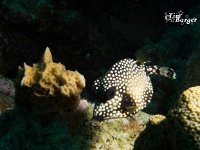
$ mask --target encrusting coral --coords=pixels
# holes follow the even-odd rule
[[[199,149],[200,147],[200,86],[195,86],[197,87],[192,87],[183,92],[179,99],[176,103],[173,109],[169,112],[167,121],[168,131],[168,136],[171,138],[167,138],[171,141],[170,144],[172,145],[172,149],[192,150]]]
[[[156,115],[152,115],[150,118],[150,120],[149,120],[151,125],[157,125],[161,123],[162,121],[166,119],[167,118],[163,115],[157,114]]]
[[[17,103],[26,105],[34,109],[34,107],[41,111],[44,109],[40,109],[39,106],[45,107],[44,113],[53,112],[73,111],[79,105],[80,99],[80,95],[82,90],[85,86],[85,80],[84,76],[77,71],[73,71],[67,70],[63,64],[59,63],[55,63],[53,62],[51,53],[49,49],[50,48],[46,48],[42,61],[36,64],[33,64],[33,68],[24,63],[24,68],[19,67],[19,76],[21,75],[24,77],[18,77],[19,82],[21,82],[21,85],[18,84],[16,95],[16,99]]]

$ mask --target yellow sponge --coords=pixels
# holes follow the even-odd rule
[[[66,70],[65,66],[62,64],[53,62],[52,55],[49,48],[46,48],[41,62],[35,64],[34,63],[32,67],[24,63],[24,67],[22,68],[23,74],[24,75],[21,81],[21,89],[25,93],[29,93],[29,97],[25,101],[23,100],[25,103],[29,101],[31,104],[35,103],[39,105],[43,103],[47,106],[49,102],[50,103],[55,107],[60,106],[65,107],[65,106],[69,108],[70,109],[74,109],[78,106],[82,90],[85,86],[85,80],[84,76],[79,73],[78,71],[74,71]],[[22,97],[26,99],[26,98],[21,95]]]

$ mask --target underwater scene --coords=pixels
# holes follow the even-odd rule
[[[0,150],[200,150],[200,1],[196,0],[125,0],[87,0],[83,1],[75,0],[0,0]]]

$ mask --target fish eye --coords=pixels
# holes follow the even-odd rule
[[[115,95],[116,91],[116,87],[112,87],[107,90],[106,91],[104,97],[105,101],[106,100],[112,99]]]
[[[115,95],[116,91],[116,87],[112,87],[103,92],[101,96],[99,98],[100,102],[104,102],[102,103],[108,102],[106,101],[112,99]]]

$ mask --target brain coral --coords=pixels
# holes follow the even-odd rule
[[[168,138],[173,149],[191,150],[200,149],[200,86],[195,86],[197,87],[192,87],[183,92],[182,94],[176,103],[173,109],[169,112],[167,121]]]
[[[50,48],[46,48],[42,61],[36,64],[33,64],[33,68],[24,63],[24,68],[20,68],[19,72],[23,77],[16,93],[16,100],[21,103],[34,107],[34,105],[41,106],[45,106],[45,110],[47,113],[47,109],[57,111],[70,111],[74,109],[78,106],[80,99],[80,95],[82,90],[85,86],[85,80],[84,76],[79,73],[80,72],[74,71],[66,70],[64,65],[60,63],[55,63],[53,62],[51,53],[49,49]]]

